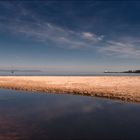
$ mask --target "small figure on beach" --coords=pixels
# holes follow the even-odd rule
[[[11,74],[14,75],[14,70],[11,70]]]

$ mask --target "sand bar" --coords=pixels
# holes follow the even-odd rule
[[[114,99],[118,99],[126,101],[139,102],[140,102],[140,76],[95,76],[91,77],[83,76],[84,77],[76,76],[0,76],[0,88],[12,89],[17,90],[34,91],[39,92],[60,93],[64,93],[75,94],[93,96],[104,97]]]

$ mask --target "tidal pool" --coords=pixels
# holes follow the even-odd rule
[[[74,95],[60,94],[49,94],[39,93],[25,92],[19,91],[5,90],[1,89],[0,92],[0,140],[15,139],[28,139],[32,140],[39,139],[140,139],[140,104],[132,103],[128,103],[100,98],[79,96]]]

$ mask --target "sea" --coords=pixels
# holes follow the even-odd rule
[[[16,71],[13,73],[10,71],[7,72],[6,70],[6,72],[2,71],[0,71],[0,76],[140,76],[140,73],[106,73],[102,72],[86,73],[49,73],[45,71],[33,72],[29,72],[31,71],[24,72]]]
[[[140,139],[140,104],[136,103],[128,103],[120,101],[101,98],[64,94],[43,93],[37,92],[35,93],[31,92],[17,91],[4,89],[0,89],[0,140],[48,140],[56,139],[61,140],[73,140],[86,139],[84,140],[93,139]]]

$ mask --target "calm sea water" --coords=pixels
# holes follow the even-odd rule
[[[45,94],[31,93],[19,91],[3,90],[1,88],[0,93],[0,140],[11,139],[28,139],[32,140],[39,139],[140,139],[140,104],[128,103],[124,103],[124,102],[105,99],[91,97],[87,97],[71,95],[67,95],[61,94],[62,95],[52,94]]]
[[[89,74],[87,73],[76,73],[78,74],[74,73],[69,73],[55,74],[56,73],[52,74],[48,73],[44,71],[38,72],[22,72],[18,71],[13,74],[10,72],[6,72],[0,71],[0,76],[15,76],[13,75],[18,76],[140,76],[140,73],[109,73],[97,72]]]

